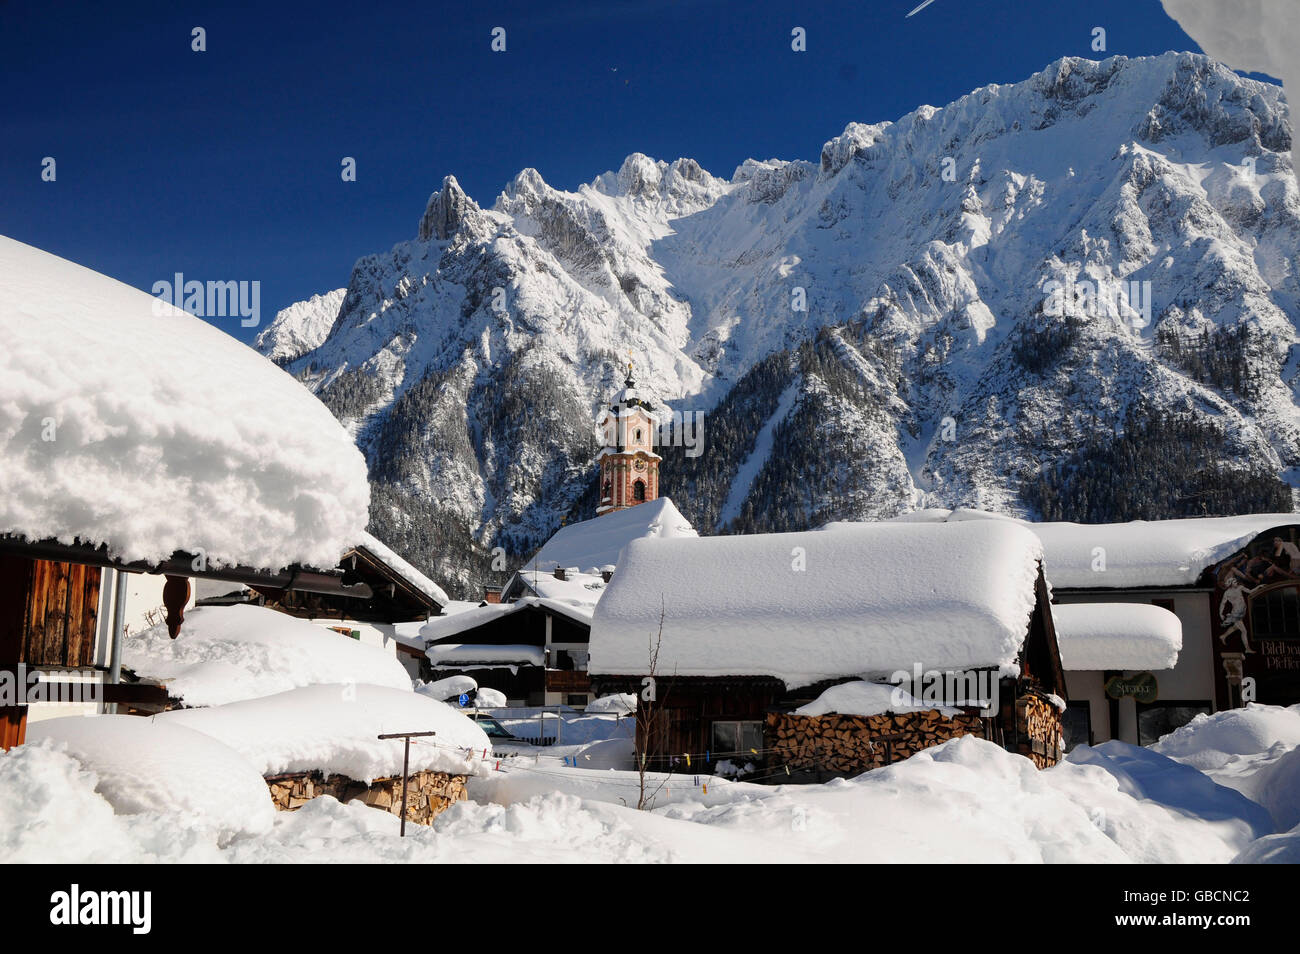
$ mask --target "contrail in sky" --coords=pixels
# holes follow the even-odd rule
[[[925,0],[908,13],[905,18],[909,18],[934,2],[934,0]]]

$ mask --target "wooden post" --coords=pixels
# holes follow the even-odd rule
[[[437,735],[435,731],[417,731],[417,732],[382,734],[376,737],[381,740],[401,738],[405,740],[403,768],[402,775],[400,837],[404,837],[406,824],[407,794],[409,763],[410,740],[414,737],[428,737]]]

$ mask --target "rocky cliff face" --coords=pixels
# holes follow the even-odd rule
[[[1287,108],[1279,88],[1245,79],[1199,55],[1170,54],[1145,59],[1061,60],[1020,84],[982,88],[941,109],[923,106],[895,123],[853,124],[822,147],[819,161],[748,160],[724,181],[685,158],[669,164],[637,155],[573,193],[553,189],[531,168],[509,183],[491,208],[480,208],[449,176],[430,200],[413,239],[358,261],[336,310],[326,296],[283,311],[258,344],[316,391],[353,432],[372,465],[374,530],[450,586],[475,587],[515,560],[542,542],[565,517],[589,516],[594,482],[594,414],[634,361],[639,387],[669,409],[706,412],[702,455],[666,448],[662,487],[702,532],[799,528],[838,518],[884,517],[918,505],[974,506],[1056,518],[1107,519],[1291,507],[1287,481],[1300,461],[1300,412],[1295,399],[1300,213]]]

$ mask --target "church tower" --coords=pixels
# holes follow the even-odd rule
[[[630,363],[624,389],[617,394],[602,416],[599,425],[605,445],[598,456],[600,497],[596,512],[598,516],[631,507],[658,498],[660,456],[652,450],[660,421],[637,391]]]

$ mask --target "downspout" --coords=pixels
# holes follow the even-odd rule
[[[111,653],[109,672],[109,683],[115,685],[120,684],[123,629],[125,624],[127,574],[119,569],[115,575],[113,618]],[[114,702],[111,712],[116,713],[117,707]]]

